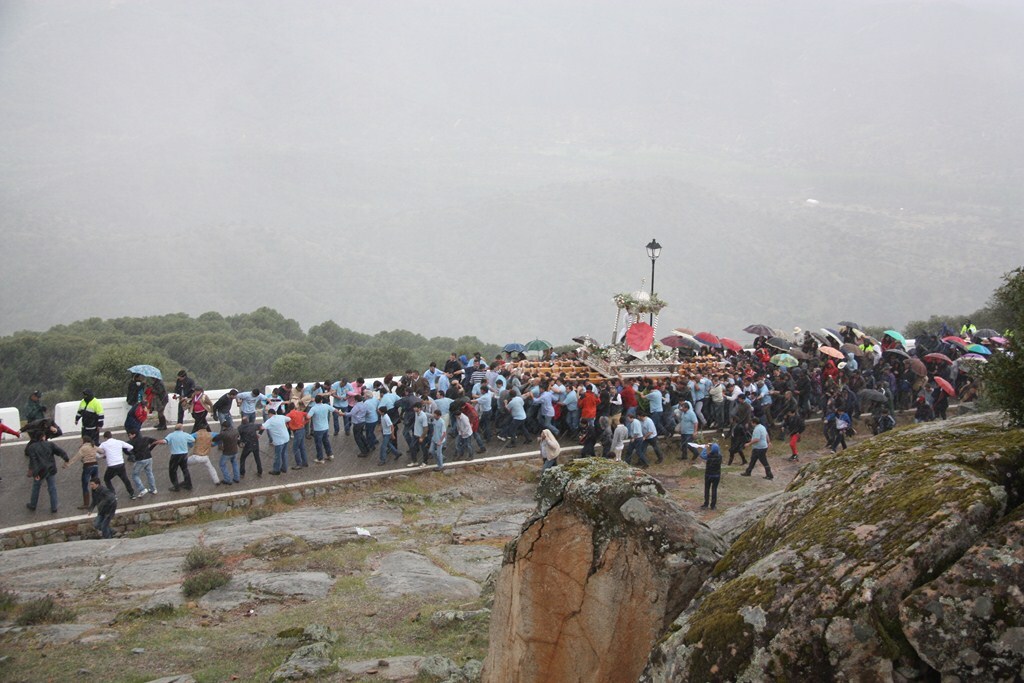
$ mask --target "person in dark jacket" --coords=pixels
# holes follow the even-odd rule
[[[34,391],[29,397],[22,414],[22,418],[25,424],[46,418],[47,408],[41,402],[41,391]]]
[[[717,503],[717,491],[721,476],[722,457],[718,443],[712,443],[703,448],[700,455],[701,459],[706,461],[704,484],[704,502],[701,508],[706,510],[709,506],[709,493],[710,495],[710,509],[715,511]]]
[[[102,404],[95,396],[91,389],[84,389],[82,393],[83,398],[79,405],[75,420],[76,426],[80,421],[82,426],[81,432],[82,436],[89,436],[94,445],[99,445],[99,434],[104,425],[104,413]]]
[[[70,460],[66,452],[54,443],[44,439],[42,434],[38,432],[32,432],[30,442],[26,447],[25,454],[29,460],[29,475],[33,480],[32,491],[30,501],[26,506],[30,511],[35,511],[37,506],[41,486],[44,479],[46,483],[50,502],[51,513],[56,513],[58,508],[57,488],[55,482],[55,478],[57,471],[55,456],[60,456],[66,463]]]
[[[245,462],[247,457],[251,454],[254,458],[257,470],[257,477],[262,477],[263,470],[260,456],[259,437],[264,431],[253,421],[251,421],[249,416],[243,416],[238,431],[239,439],[242,445],[242,448],[239,460],[240,468],[240,477],[245,477]]]
[[[157,415],[158,421],[157,429],[162,431],[168,429],[165,412],[169,397],[167,389],[161,378],[152,378],[150,389],[151,395],[151,404],[152,412]]]
[[[185,411],[188,405],[186,400],[191,397],[194,392],[196,385],[194,380],[188,376],[186,371],[182,369],[177,374],[173,398],[179,401],[177,424],[184,423],[184,417]]]
[[[104,486],[98,477],[94,476],[88,484],[92,494],[91,502],[89,509],[97,509],[97,516],[92,525],[100,532],[102,538],[107,539],[114,537],[109,525],[117,509],[117,499],[113,490]]]

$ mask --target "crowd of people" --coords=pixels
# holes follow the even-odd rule
[[[832,452],[844,447],[858,417],[876,434],[895,425],[894,411],[914,407],[916,420],[945,419],[950,393],[968,402],[979,389],[970,364],[959,362],[972,340],[950,336],[919,338],[910,350],[895,333],[877,342],[850,326],[829,335],[805,333],[789,340],[774,336],[758,336],[751,349],[735,351],[711,344],[699,348],[701,363],[682,364],[680,374],[658,378],[573,379],[555,367],[539,371],[501,355],[490,361],[451,354],[446,362],[367,383],[361,377],[282,385],[269,392],[231,390],[213,402],[184,369],[178,373],[173,392],[168,393],[161,380],[132,375],[125,395],[130,407],[125,424],[126,440],[117,439],[105,428],[102,404],[89,389],[83,392],[76,419],[81,426],[81,444],[72,458],[51,440],[60,433],[33,393],[26,450],[33,486],[28,509],[35,510],[43,483],[47,486],[52,511],[57,511],[56,458],[82,466],[82,509],[101,508],[96,527],[106,535],[116,502],[112,480],[119,479],[130,499],[157,494],[151,449],[163,445],[169,449],[168,472],[171,492],[192,490],[190,466],[202,466],[217,487],[238,484],[254,466],[257,478],[266,472],[274,476],[334,460],[331,436],[351,436],[359,457],[375,456],[378,467],[405,459],[405,466],[444,468],[446,447],[453,444],[452,458],[469,460],[500,442],[505,449],[536,440],[546,467],[555,465],[563,441],[579,442],[581,457],[600,455],[648,468],[650,455],[662,463],[670,446],[684,459],[707,460],[705,506],[714,509],[724,455],[746,466],[741,476],[751,476],[759,463],[767,480],[774,476],[766,455],[773,435],[788,442],[790,460],[799,460],[799,445],[808,418],[819,413],[826,442]],[[141,434],[149,415],[157,416],[157,431],[168,432],[164,406],[177,401],[178,423],[161,439]],[[716,432],[725,445],[696,442],[704,434]],[[184,414],[192,415],[191,431],[184,431]],[[98,477],[101,458],[106,465],[102,480]],[[241,417],[236,426],[233,411],[236,406]],[[260,449],[264,435],[270,450]],[[2,430],[18,435],[0,422]]]

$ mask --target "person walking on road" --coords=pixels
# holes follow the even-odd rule
[[[196,441],[196,437],[184,431],[182,423],[177,423],[174,431],[164,439],[170,450],[169,471],[169,477],[171,484],[170,490],[176,492],[182,489],[192,491],[192,482],[188,467],[189,449]],[[179,469],[183,476],[183,482],[179,487],[178,476]]]
[[[205,425],[199,432],[195,433],[195,444],[192,454],[188,459],[188,464],[195,464],[204,466],[210,475],[214,485],[219,486],[221,484],[216,467],[212,464],[210,456],[212,451],[213,437],[209,426]]]
[[[88,436],[83,436],[81,445],[76,453],[62,468],[66,468],[78,461],[82,462],[82,473],[81,477],[82,483],[83,505],[78,508],[80,510],[88,510],[90,506],[91,493],[89,485],[90,480],[95,477],[98,479],[99,471],[97,461],[97,448]]]
[[[86,389],[82,391],[83,398],[79,405],[75,420],[75,425],[82,424],[81,432],[82,436],[89,436],[94,445],[99,445],[99,433],[104,425],[104,413],[102,404],[94,395],[92,389]]]
[[[42,433],[34,432],[31,436],[31,442],[26,446],[25,453],[29,461],[29,475],[33,480],[30,502],[26,506],[29,510],[34,512],[37,506],[40,489],[44,480],[46,483],[50,504],[51,513],[56,513],[58,509],[58,500],[55,479],[57,472],[55,456],[59,456],[67,463],[69,458],[66,452],[54,443],[44,439]]]
[[[132,454],[134,462],[131,477],[140,498],[147,493],[154,495],[158,493],[154,476],[151,450],[154,446],[166,444],[166,440],[149,437],[133,432],[128,432],[129,442],[133,449]],[[141,477],[145,474],[148,487],[144,486]]]
[[[255,415],[246,414],[242,416],[238,431],[242,446],[242,449],[239,460],[240,470],[240,477],[245,477],[245,463],[246,459],[249,455],[253,456],[257,470],[257,477],[262,477],[263,469],[260,455],[259,436],[265,431],[255,423]]]
[[[178,401],[178,414],[177,423],[181,425],[184,421],[185,410],[188,406],[188,401],[191,397],[195,389],[195,381],[187,375],[186,370],[182,369],[177,374],[174,392],[172,398]]]
[[[278,475],[287,472],[288,466],[287,448],[290,442],[290,434],[288,429],[289,419],[286,415],[274,414],[265,420],[262,426],[264,430],[268,432],[271,443],[274,448],[274,458],[270,475]]]
[[[765,479],[772,480],[774,477],[770,466],[767,459],[767,452],[770,445],[770,438],[767,429],[763,423],[761,418],[755,416],[752,420],[755,425],[750,438],[746,445],[752,447],[751,459],[747,469],[740,475],[749,477],[757,463],[761,462],[765,471]]]
[[[223,484],[228,485],[240,483],[238,456],[240,449],[240,435],[230,422],[224,420],[221,424],[221,431],[213,437],[213,441],[219,444],[221,451],[219,465],[221,472]]]
[[[721,477],[722,456],[719,445],[715,443],[703,446],[700,455],[701,459],[706,461],[704,481],[704,501],[701,508],[715,510],[717,505],[717,492]]]
[[[112,488],[110,483],[115,476],[121,479],[132,501],[136,498],[135,492],[126,472],[125,465],[125,453],[133,451],[133,445],[114,438],[109,430],[103,433],[104,440],[99,446],[98,458],[105,458],[106,468],[103,479],[106,486]]]
[[[91,492],[91,502],[86,508],[92,510],[94,507],[97,511],[97,516],[93,523],[93,525],[104,539],[111,539],[113,535],[110,525],[117,508],[117,499],[113,490],[105,487],[97,476],[90,479],[88,486]]]

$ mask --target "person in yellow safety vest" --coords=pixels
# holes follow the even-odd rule
[[[91,389],[84,389],[83,398],[79,405],[75,420],[76,426],[81,420],[82,428],[81,433],[83,437],[89,437],[95,446],[99,444],[99,434],[104,424],[103,408],[100,400],[95,397]]]
[[[977,327],[968,319],[962,326],[960,332],[960,336],[966,339],[968,339],[974,335],[977,331]]]

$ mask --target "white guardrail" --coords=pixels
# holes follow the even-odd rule
[[[104,429],[115,431],[122,428],[128,413],[129,405],[124,397],[100,399],[104,412]],[[75,419],[81,400],[57,403],[48,414],[65,433],[70,434],[80,430],[80,425],[75,425]],[[5,425],[13,429],[20,430],[21,418],[19,409],[12,407],[0,408],[0,417]],[[170,399],[164,411],[168,424],[173,424],[177,421],[178,411],[178,401]],[[206,395],[214,402],[230,390],[228,389],[205,390]],[[264,386],[263,393],[268,396],[282,384],[273,384]],[[231,414],[237,418],[241,416],[237,404],[232,404]],[[383,378],[369,378],[365,380],[366,385],[372,387],[373,382]],[[187,409],[183,418],[187,422],[193,421]],[[252,387],[246,388],[238,387],[239,393],[251,391]],[[304,386],[310,386],[316,382],[303,382]],[[154,420],[156,416],[151,416],[149,420]],[[5,441],[12,437],[8,436]]]

